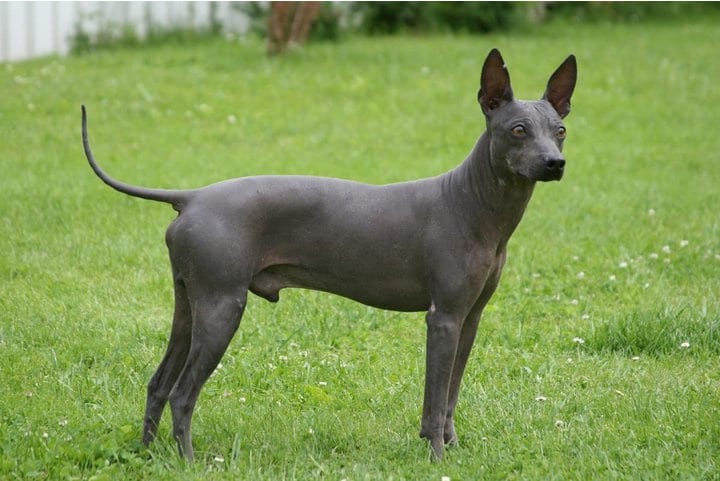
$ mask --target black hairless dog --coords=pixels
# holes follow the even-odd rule
[[[148,386],[143,442],[153,441],[165,403],[170,400],[174,434],[181,454],[192,460],[191,419],[200,390],[218,364],[239,325],[246,304],[248,291],[275,303],[281,289],[291,286],[331,292],[375,307],[399,311],[426,311],[427,339],[425,392],[420,435],[428,439],[435,457],[442,458],[444,445],[457,442],[453,419],[463,372],[475,337],[480,314],[496,288],[506,256],[506,244],[521,218],[537,181],[560,180],[566,163],[561,152],[566,132],[562,119],[569,113],[577,72],[575,57],[570,55],[551,76],[541,101],[516,101],[501,53],[492,49],[483,65],[478,99],[488,126],[464,162],[449,172],[432,178],[380,186],[329,178],[297,176],[266,176],[232,179],[195,190],[161,190],[132,186],[112,179],[96,164],[89,146],[84,105],[82,111],[83,144],[87,158],[95,173],[111,187],[128,195],[172,204],[179,214],[166,231],[174,283],[175,309],[167,352]]]

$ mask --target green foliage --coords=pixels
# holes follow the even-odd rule
[[[514,18],[516,6],[511,2],[357,2],[353,6],[355,13],[359,16],[362,29],[371,34],[388,34],[406,31],[415,32],[447,31],[477,33],[481,33],[509,28]]]
[[[3,104],[0,115],[0,369],[0,479],[192,480],[285,479],[632,479],[716,479],[720,468],[720,330],[720,218],[720,174],[714,154],[720,150],[720,139],[709,131],[720,110],[717,15],[692,21],[610,25],[557,22],[514,33],[347,38],[341,43],[315,43],[289,57],[267,59],[261,40],[230,41],[216,37],[197,42],[100,51],[78,57],[46,59],[0,66]],[[277,305],[252,296],[236,338],[200,396],[192,431],[199,460],[192,466],[178,460],[166,412],[157,442],[147,450],[139,445],[146,384],[165,350],[172,311],[172,291],[163,231],[176,215],[169,206],[128,198],[109,189],[92,174],[81,152],[79,104],[88,105],[90,139],[99,162],[116,178],[148,186],[188,189],[235,176],[262,174],[312,174],[384,183],[437,175],[459,164],[485,126],[475,99],[482,61],[492,46],[503,51],[518,97],[539,98],[549,74],[570,51],[577,55],[580,71],[566,140],[567,172],[561,183],[540,184],[510,245],[501,286],[485,311],[456,414],[460,446],[448,450],[446,462],[430,464],[426,445],[418,438],[423,386],[425,331],[423,315],[379,311],[326,294],[295,290],[283,291]]]
[[[320,11],[313,24],[309,39],[316,41],[336,41],[340,39],[342,34],[341,29],[341,24],[343,13],[339,6],[331,2],[323,2]]]
[[[706,14],[716,15],[720,7],[716,2],[624,2],[620,1],[596,2],[584,2],[549,2],[547,6],[547,14],[549,18],[558,19],[569,19],[582,22],[608,22],[633,23],[645,21],[673,21],[697,18]]]

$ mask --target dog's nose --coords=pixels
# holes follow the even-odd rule
[[[551,171],[563,171],[566,161],[562,158],[551,158],[545,160],[545,164],[547,169]]]

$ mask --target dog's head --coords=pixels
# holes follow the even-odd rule
[[[575,86],[577,75],[577,67],[575,58],[572,54],[559,66],[549,79],[545,93],[540,101],[523,101],[514,99],[508,72],[498,49],[493,49],[489,54],[483,66],[478,100],[486,117],[488,132],[490,136],[491,161],[497,173],[506,172],[526,178],[531,181],[543,181],[560,180],[564,172],[565,160],[562,154],[563,141],[566,135],[566,130],[562,120],[570,111],[570,100]]]

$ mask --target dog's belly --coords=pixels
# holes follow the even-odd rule
[[[430,303],[430,297],[426,288],[416,280],[402,277],[404,276],[363,278],[358,274],[350,272],[335,272],[288,264],[277,264],[266,268],[255,275],[250,285],[251,292],[273,302],[279,301],[279,290],[290,287],[304,288],[332,293],[378,308],[396,311],[412,312],[428,310]]]
[[[312,289],[336,294],[374,307],[399,311],[425,311],[430,304],[423,250],[424,225],[431,206],[438,203],[438,194],[428,181],[382,186],[375,186],[334,179],[303,177],[268,177],[260,179],[246,179],[240,191],[245,192],[236,203],[237,216],[246,222],[236,235],[252,239],[250,250],[259,261],[249,287],[252,292],[271,301],[278,301],[280,289],[292,287]]]
[[[292,287],[312,289],[336,294],[374,307],[399,311],[425,311],[431,304],[428,283],[428,269],[425,252],[428,220],[441,201],[440,183],[435,179],[382,186],[376,186],[335,179],[290,176],[240,178],[206,187],[181,214],[170,230],[170,244],[187,245],[173,250],[204,252],[203,270],[209,272],[228,272],[228,281],[247,282],[246,274],[251,270],[250,291],[270,301],[278,301],[280,289]]]

